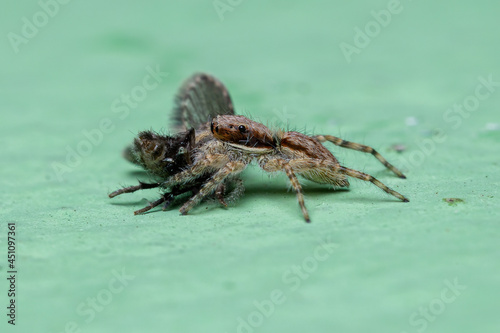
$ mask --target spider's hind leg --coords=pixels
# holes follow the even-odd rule
[[[364,145],[344,140],[340,138],[334,136],[328,135],[317,135],[313,137],[322,143],[328,141],[336,145],[341,147],[363,152],[372,154],[375,158],[379,160],[384,166],[393,172],[399,177],[405,179],[406,177],[402,172],[391,164],[379,153],[371,147]]]
[[[340,172],[348,176],[370,182],[383,190],[387,193],[392,195],[404,202],[409,202],[409,199],[408,199],[399,193],[393,190],[372,176],[361,172],[359,171],[340,166],[339,171]]]

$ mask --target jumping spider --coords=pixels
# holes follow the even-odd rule
[[[141,167],[149,173],[157,182],[151,183],[139,182],[139,185],[122,188],[109,194],[110,199],[124,193],[131,193],[138,190],[162,187],[165,191],[161,198],[134,212],[137,215],[145,212],[163,203],[165,209],[171,204],[176,197],[188,192],[197,193],[202,186],[213,176],[213,172],[202,172],[193,177],[189,181],[167,188],[162,186],[165,180],[187,168],[192,164],[192,155],[208,142],[214,139],[209,129],[209,120],[218,115],[234,114],[234,107],[228,92],[224,85],[214,77],[203,73],[198,73],[189,78],[180,89],[175,100],[176,107],[173,112],[174,130],[182,131],[174,135],[162,135],[149,130],[141,132],[131,145],[125,149],[124,156],[127,160]],[[218,185],[213,195],[222,205],[226,206],[228,202],[235,201],[244,191],[243,183],[239,177],[229,177]],[[233,189],[227,195],[226,189]]]
[[[214,192],[225,180],[242,172],[251,161],[256,161],[263,170],[269,172],[285,171],[296,193],[299,204],[306,222],[310,222],[310,218],[305,205],[301,186],[298,180],[297,175],[318,183],[344,187],[349,186],[348,176],[370,182],[404,202],[408,202],[408,199],[368,174],[341,166],[331,152],[321,144],[328,141],[341,147],[352,149],[372,154],[387,168],[401,178],[406,178],[402,173],[371,147],[346,141],[330,135],[317,135],[313,137],[297,132],[272,131],[262,124],[251,120],[243,116],[229,115],[218,115],[211,120],[210,130],[215,140],[210,140],[193,152],[192,158],[193,162],[188,168],[174,175],[160,185],[165,188],[170,188],[187,183],[203,174],[213,175],[200,187],[198,192],[181,207],[180,212],[185,214],[204,198]]]
[[[272,131],[268,127],[242,116],[234,115],[234,108],[226,88],[216,79],[206,74],[196,74],[186,81],[177,96],[174,112],[175,128],[181,132],[173,136],[166,136],[149,131],[141,132],[132,145],[125,152],[125,157],[130,161],[141,166],[158,181],[150,184],[145,183],[120,189],[108,195],[111,197],[140,190],[159,187],[165,191],[162,198],[135,212],[136,215],[145,212],[163,203],[166,208],[175,197],[191,191],[192,196],[180,209],[181,214],[187,214],[197,203],[206,198],[215,197],[225,206],[225,200],[233,200],[243,193],[244,189],[241,180],[238,176],[250,162],[256,161],[263,170],[269,172],[285,171],[296,193],[299,204],[306,222],[311,222],[305,205],[302,190],[297,175],[317,183],[333,185],[335,187],[349,187],[348,176],[370,182],[404,202],[408,202],[408,199],[368,174],[341,166],[333,154],[321,144],[328,141],[338,146],[372,154],[376,158],[387,168],[401,178],[406,178],[402,173],[371,147],[351,142],[329,135],[320,135],[310,136],[297,132]],[[225,193],[227,187],[235,188],[229,194]]]

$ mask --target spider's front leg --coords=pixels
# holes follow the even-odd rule
[[[374,149],[372,147],[344,140],[340,138],[334,136],[328,135],[315,135],[313,137],[322,143],[328,141],[338,146],[354,150],[371,154],[383,164],[387,168],[397,175],[399,177],[405,179],[406,177],[402,172],[391,164],[379,153]]]
[[[226,178],[231,175],[235,175],[239,173],[244,170],[247,165],[246,163],[238,161],[230,161],[223,167],[219,170],[200,188],[199,192],[187,201],[180,209],[181,214],[185,215],[197,204],[204,198],[208,195],[214,192],[219,186],[223,184]]]
[[[295,174],[293,169],[288,162],[279,158],[271,159],[265,163],[261,164],[262,169],[268,172],[284,171],[288,177],[292,186],[296,193],[298,202],[303,214],[304,218],[307,223],[311,222],[308,212],[305,205],[303,191],[302,193],[302,188]]]
[[[220,168],[229,162],[229,158],[225,155],[215,153],[217,154],[207,154],[200,158],[187,169],[176,174],[164,182],[159,185],[165,188],[174,186],[180,184],[184,184],[189,183],[198,178],[204,174],[212,173],[216,170]]]

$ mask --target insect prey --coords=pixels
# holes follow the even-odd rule
[[[191,165],[193,153],[208,142],[214,139],[209,129],[209,122],[215,115],[234,114],[234,107],[228,91],[222,83],[214,77],[204,73],[197,73],[192,76],[183,84],[175,98],[175,107],[172,114],[173,130],[179,133],[172,135],[163,135],[150,131],[140,132],[131,145],[126,148],[123,154],[127,160],[141,167],[156,181],[152,183],[139,182],[139,185],[126,187],[115,191],[109,194],[110,198],[126,193],[130,193],[140,190],[160,187],[164,192],[161,198],[134,212],[136,215],[146,212],[162,203],[165,210],[173,202],[175,198],[186,193],[197,193],[203,184],[213,175],[209,172],[200,173],[181,184],[167,188],[162,186],[164,181]],[[243,182],[237,177],[229,177],[218,185],[216,191],[210,195],[215,198],[223,205],[235,201],[244,191]],[[227,189],[233,189],[227,193]]]

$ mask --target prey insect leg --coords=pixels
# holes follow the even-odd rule
[[[134,212],[134,215],[138,215],[146,212],[156,207],[165,202],[167,205],[173,198],[173,197],[171,193],[166,193],[159,199],[155,201],[148,204],[148,206]]]
[[[328,141],[336,145],[341,147],[372,154],[375,158],[379,160],[384,166],[396,174],[399,178],[406,178],[406,176],[398,169],[391,164],[379,153],[371,147],[364,145],[344,140],[340,138],[334,136],[328,135],[317,135],[313,137],[322,143]]]
[[[185,187],[183,186],[174,186],[171,192],[166,193],[165,192],[161,198],[151,203],[147,206],[139,210],[134,212],[134,215],[138,215],[148,211],[158,206],[163,203],[162,210],[167,210],[170,205],[174,200],[175,197],[179,195],[190,191],[194,193],[198,193],[199,187],[197,185]]]
[[[144,183],[139,181],[139,185],[127,187],[117,190],[113,192],[108,195],[111,199],[112,198],[121,194],[126,193],[132,193],[139,190],[145,189],[149,189],[158,187],[161,185],[158,183]]]

